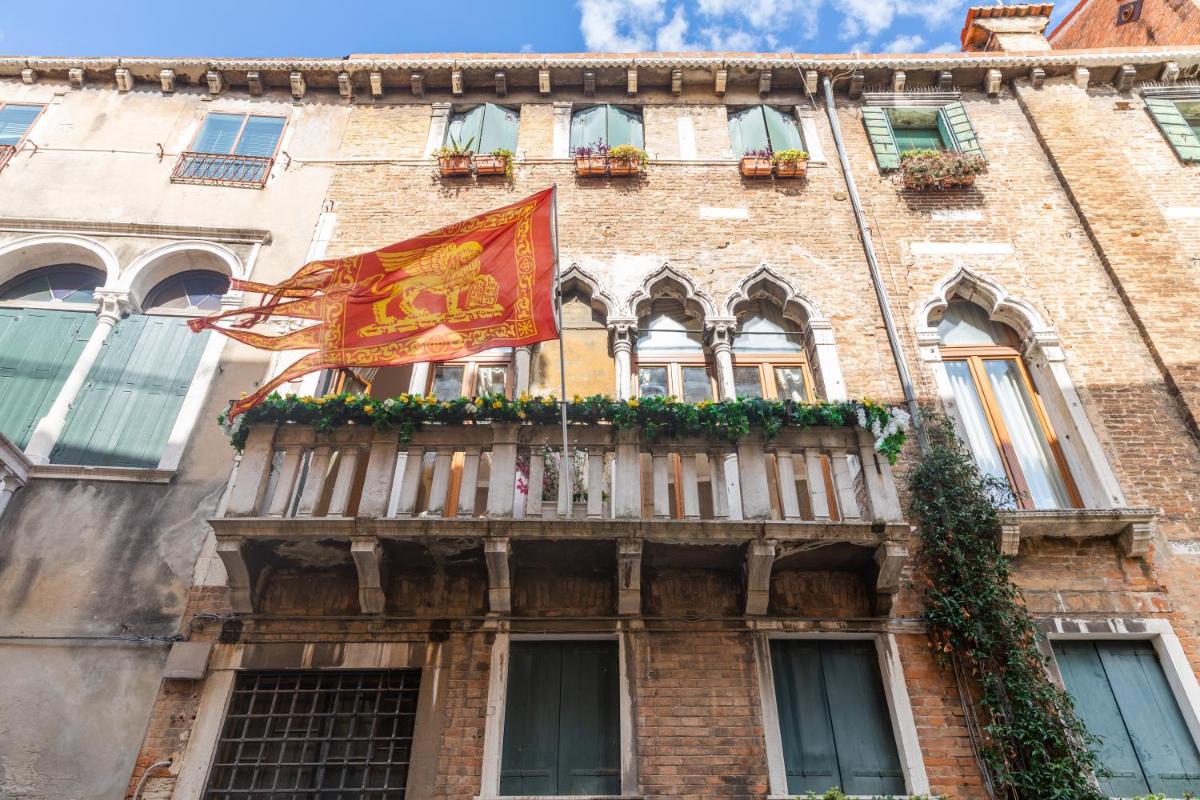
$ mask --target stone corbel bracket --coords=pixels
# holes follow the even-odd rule
[[[1129,557],[1144,557],[1149,554],[1153,533],[1153,520],[1159,511],[1151,508],[1120,508],[1116,509],[1079,509],[1027,510],[1010,512],[1002,516],[998,545],[1002,555],[1015,557],[1018,553],[1022,538],[1041,538],[1086,539],[1115,537],[1124,554]]]

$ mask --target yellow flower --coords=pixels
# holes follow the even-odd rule
[[[517,412],[517,416],[521,419],[525,419],[526,417],[526,413],[522,410]]]
[[[364,412],[368,415],[372,415],[375,411],[374,406],[370,405],[366,405],[364,408]]]
[[[407,403],[409,401],[409,397],[407,393],[404,393],[399,396],[399,402],[403,403]]]
[[[502,407],[502,403],[498,400],[494,401],[493,400],[492,407],[494,409],[499,409]]]
[[[530,399],[530,395],[526,392],[522,392],[519,397],[520,402],[528,402]]]
[[[450,408],[450,404],[448,401],[444,401],[440,404],[442,408]]]
[[[582,397],[577,394],[573,396],[572,402],[574,403],[578,403],[582,402]]]
[[[631,407],[635,408],[639,406],[639,402],[638,399],[634,398],[634,399],[629,400],[628,405]]]
[[[423,395],[414,395],[413,398],[414,402],[418,405],[423,405],[425,401]]]
[[[322,406],[327,402],[327,398],[323,397],[316,399],[316,403],[318,406]]]

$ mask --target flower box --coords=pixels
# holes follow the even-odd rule
[[[754,178],[766,178],[771,176],[773,172],[773,165],[769,157],[761,156],[743,156],[739,163],[739,171],[743,177]]]
[[[641,160],[636,158],[614,158],[610,157],[607,159],[608,163],[609,174],[615,177],[621,177],[636,176],[641,172],[642,166]]]
[[[977,176],[986,170],[986,161],[979,155],[956,151],[920,150],[901,154],[900,172],[903,188],[919,191],[963,189],[973,186]]]
[[[576,174],[579,176],[603,176],[607,171],[607,158],[600,156],[592,155],[590,156],[576,156],[575,161]]]
[[[509,157],[504,155],[484,154],[474,156],[475,173],[479,176],[506,175],[509,167]]]
[[[438,157],[439,172],[442,177],[452,177],[469,176],[471,172],[472,158],[471,154],[468,153],[464,154],[444,155]]]
[[[807,172],[808,160],[803,158],[802,160],[779,162],[774,165],[776,177],[785,179],[805,177]]]

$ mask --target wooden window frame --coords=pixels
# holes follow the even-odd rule
[[[282,119],[284,124],[280,131],[274,148],[270,156],[246,156],[250,158],[269,158],[274,159],[278,154],[288,128],[290,120],[287,115],[265,114],[260,114],[249,112],[214,110],[210,110],[206,114],[204,119],[192,138],[189,151],[209,155],[227,155],[232,157],[240,155],[235,152],[240,143],[250,116],[277,119]],[[208,120],[211,115],[242,115],[242,122],[228,154],[209,153],[193,149],[200,137]]]
[[[813,373],[807,358],[803,353],[778,354],[774,353],[752,354],[739,354],[734,350],[732,366],[735,370],[739,367],[758,367],[762,399],[779,400],[777,383],[775,379],[775,369],[800,367],[805,381],[805,402],[813,402],[815,398]]]
[[[640,398],[640,383],[638,378],[640,369],[646,367],[666,367],[668,374],[668,394],[683,402],[683,389],[682,368],[687,367],[704,367],[709,381],[710,399],[714,401],[719,397],[716,376],[715,361],[706,353],[691,353],[666,351],[656,352],[643,357],[638,356],[635,349],[634,356],[631,360],[631,395]]]
[[[1050,423],[1041,399],[1020,353],[1013,348],[1001,345],[941,345],[940,350],[943,362],[958,361],[967,363],[977,395],[983,408],[993,439],[997,446],[1007,477],[1016,497],[1017,507],[1022,510],[1034,510],[1030,492],[1021,469],[1015,447],[1005,425],[1001,410],[985,374],[984,360],[1003,360],[1015,362],[1025,387],[1031,399],[1036,417],[1052,453],[1073,508],[1083,508],[1082,500],[1069,468],[1056,433]]]
[[[460,397],[476,397],[476,385],[478,378],[478,371],[480,367],[491,367],[502,366],[506,369],[504,394],[511,399],[515,380],[512,352],[504,356],[491,356],[479,358],[468,358],[434,362],[430,366],[429,372],[424,392],[427,396],[432,394],[437,369],[441,367],[451,367],[460,366],[464,368],[462,386],[460,390]]]

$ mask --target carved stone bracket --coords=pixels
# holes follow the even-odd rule
[[[641,570],[643,543],[637,539],[617,542],[618,558],[617,573],[618,591],[618,614],[623,615],[635,615],[641,613]]]
[[[510,614],[512,609],[511,596],[511,581],[510,568],[511,544],[509,538],[495,538],[485,540],[484,545],[485,559],[487,564],[489,587],[488,591],[489,607],[492,613],[501,614]]]
[[[767,613],[769,604],[769,587],[772,568],[776,558],[777,544],[774,540],[757,540],[749,544],[746,555],[746,597],[745,614],[750,615],[763,615]]]

